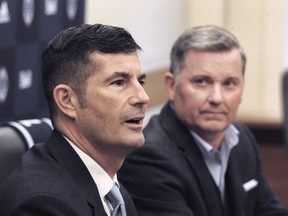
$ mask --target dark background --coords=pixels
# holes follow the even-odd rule
[[[13,120],[49,117],[46,102],[42,91],[41,78],[41,54],[42,50],[53,36],[62,30],[68,27],[79,24],[84,23],[84,16],[85,0],[0,0],[0,123]]]

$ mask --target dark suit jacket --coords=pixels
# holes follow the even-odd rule
[[[238,216],[273,216],[288,215],[287,210],[282,208],[276,199],[263,173],[255,140],[248,128],[238,123],[234,124],[240,132],[240,139],[239,144],[232,149],[226,175],[226,207],[222,207],[219,191],[211,176],[200,151],[190,133],[184,125],[179,122],[169,104],[166,104],[159,115],[152,117],[144,132],[146,141],[144,147],[140,148],[128,155],[125,160],[124,164],[118,173],[118,177],[131,194],[138,212],[142,216],[170,216],[221,216],[225,215]],[[257,181],[259,185],[252,187],[249,191],[245,191],[243,185],[252,180],[252,185]]]
[[[54,130],[46,144],[40,144],[33,147],[24,154],[18,167],[1,187],[0,192],[0,211],[1,216],[15,215],[24,216],[38,216],[43,215],[56,216],[106,216],[98,191],[97,187],[92,178],[89,172],[82,161],[77,154],[61,134]],[[133,216],[137,215],[135,207],[130,197],[124,187],[121,187],[121,192],[125,201],[127,210],[127,215]]]

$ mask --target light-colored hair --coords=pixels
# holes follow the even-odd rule
[[[223,52],[230,51],[233,49],[238,49],[241,56],[242,64],[242,68],[243,74],[245,73],[246,61],[247,61],[245,52],[240,45],[236,37],[231,33],[224,29],[217,26],[211,25],[207,25],[203,26],[199,26],[191,28],[187,30],[182,34],[179,37],[174,44],[171,51],[170,58],[170,72],[176,75],[183,66],[184,66],[185,56],[188,50],[204,51],[213,52]]]

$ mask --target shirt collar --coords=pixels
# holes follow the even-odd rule
[[[232,124],[231,123],[230,127],[228,127],[225,133],[225,141],[230,149],[231,149],[236,145],[238,144],[239,140],[239,135],[240,133],[238,129]]]
[[[79,148],[70,140],[66,137],[64,135],[64,137],[73,148],[81,159],[87,168],[94,181],[97,186],[99,194],[103,203],[107,202],[105,197],[112,187],[115,181],[117,185],[119,185],[116,173],[113,178],[112,180],[110,177],[104,169],[94,160],[88,155]]]
[[[227,145],[228,148],[231,149],[238,144],[239,140],[239,131],[232,123],[226,130],[225,132],[224,139],[222,143],[223,144]],[[195,139],[202,152],[203,150],[207,153],[208,153],[215,150],[212,145],[211,145],[203,139],[196,133],[194,131],[190,130],[190,132]]]

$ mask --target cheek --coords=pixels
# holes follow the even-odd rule
[[[92,94],[90,98],[89,96],[89,101],[90,107],[91,109],[98,113],[107,113],[111,110],[116,108],[117,106],[117,98],[113,97],[110,95],[100,90],[93,95]]]
[[[241,103],[242,99],[242,91],[240,91],[236,93],[232,98],[234,98],[234,102],[238,104],[239,105]]]
[[[237,112],[238,109],[240,104],[241,104],[242,98],[242,94],[240,93],[236,93],[238,94],[231,95],[228,100],[229,100],[229,106],[231,111],[236,112]]]
[[[182,88],[180,91],[179,89],[175,95],[174,100],[175,107],[176,105],[178,109],[178,110],[182,110],[182,112],[189,113],[191,114],[197,112],[198,108],[201,107],[205,100],[204,99],[203,100],[204,96],[194,91],[190,88]]]

